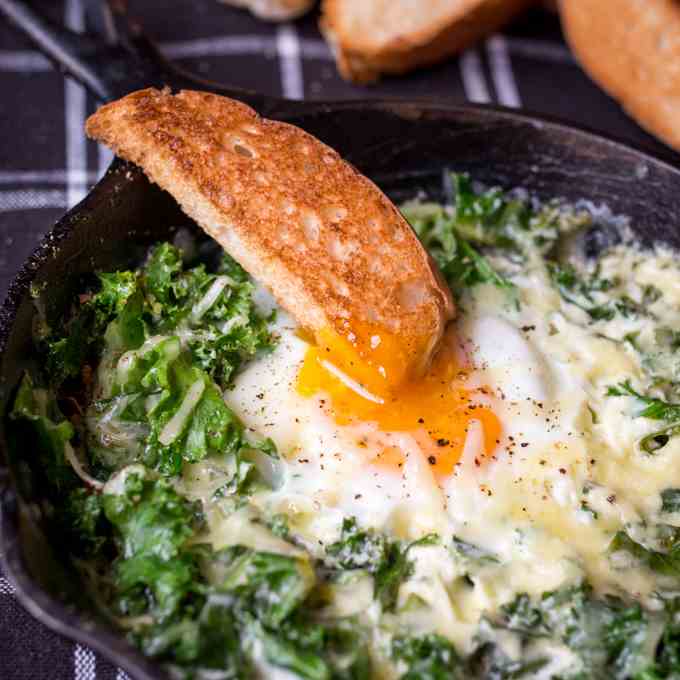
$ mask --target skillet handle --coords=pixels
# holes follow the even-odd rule
[[[111,101],[140,88],[170,86],[173,90],[186,88],[210,90],[243,101],[264,115],[276,112],[285,112],[288,107],[299,108],[301,103],[266,96],[252,91],[228,88],[190,75],[167,61],[155,46],[143,33],[140,26],[128,17],[124,0],[85,0],[87,15],[96,32],[79,33],[51,21],[24,0],[0,0],[0,12],[64,73],[80,82],[100,101]]]

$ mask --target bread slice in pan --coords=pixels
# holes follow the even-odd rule
[[[361,83],[374,81],[382,74],[396,74],[434,63],[445,57],[464,49],[485,35],[494,32],[521,10],[531,4],[530,0],[323,0],[320,27],[334,51],[339,71],[347,79]]]
[[[450,292],[407,222],[381,191],[330,148],[296,126],[264,119],[243,103],[205,92],[183,91],[173,96],[168,90],[144,89],[102,107],[86,121],[87,134],[109,146],[121,157],[140,165],[151,180],[173,195],[183,209],[254,277],[270,289],[281,305],[318,338],[327,341],[329,331],[348,341],[363,355],[372,351],[389,351],[398,371],[409,374],[423,369],[442,336],[445,324],[455,313]]]
[[[222,2],[239,7],[248,9],[256,16],[262,19],[270,21],[283,21],[298,17],[308,11],[313,5],[316,0],[221,0]]]
[[[675,0],[561,0],[560,9],[564,31],[575,54],[588,74],[626,109],[642,126],[675,148],[680,151],[680,2]]]

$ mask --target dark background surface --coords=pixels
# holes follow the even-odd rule
[[[337,74],[330,52],[318,33],[314,13],[294,23],[281,25],[265,24],[245,13],[209,0],[130,0],[131,13],[138,18],[166,55],[185,68],[209,79],[278,96],[330,100],[375,97],[431,97],[458,102],[496,103],[548,114],[624,139],[654,152],[671,153],[639,127],[581,71],[564,43],[556,15],[540,10],[531,10],[504,31],[445,64],[404,77],[386,79],[376,86],[360,87],[344,82]],[[56,220],[82,197],[107,167],[111,156],[83,137],[84,119],[97,105],[77,84],[67,82],[20,36],[0,20],[0,266],[0,294],[3,298],[12,276]],[[32,679],[125,680],[127,675],[89,650],[50,633],[24,613],[12,596],[12,585],[0,576],[0,679],[5,680]],[[80,0],[36,2],[56,19],[67,21],[74,29],[83,27],[87,20]]]

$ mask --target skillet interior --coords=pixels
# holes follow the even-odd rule
[[[558,124],[495,109],[378,102],[364,105],[346,104],[333,108],[321,105],[293,121],[326,141],[376,181],[394,200],[402,200],[421,190],[436,198],[442,195],[441,171],[445,167],[466,172],[485,184],[524,188],[539,198],[587,199],[595,204],[608,204],[615,213],[630,216],[633,229],[644,243],[662,241],[680,250],[680,171],[656,159],[611,141]],[[151,186],[138,169],[116,160],[108,174],[79,206],[63,217],[16,278],[0,316],[1,378],[0,408],[5,413],[23,369],[32,362],[31,332],[35,306],[29,289],[39,290],[48,318],[59,322],[92,271],[124,268],[137,263],[148,244],[169,237],[169,227],[191,226],[168,195]],[[149,663],[117,636],[70,604],[79,599],[79,590],[44,533],[40,488],[33,483],[32,452],[15,440],[10,448],[3,422],[0,432],[0,444],[11,469],[4,488],[0,551],[4,554],[5,568],[18,586],[18,596],[33,615],[58,631],[94,647],[137,678],[164,678],[161,668]]]

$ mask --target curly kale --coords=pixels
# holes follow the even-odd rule
[[[326,565],[333,569],[342,570],[365,570],[374,577],[374,596],[386,611],[393,610],[396,606],[399,588],[403,582],[412,574],[413,568],[412,562],[409,558],[409,551],[416,546],[434,545],[440,538],[435,534],[430,534],[410,543],[391,540],[384,534],[368,529],[360,529],[354,517],[344,518],[340,539],[326,547]]]
[[[441,635],[430,634],[420,637],[397,636],[392,640],[391,649],[391,655],[394,660],[407,668],[400,676],[401,680],[461,680],[466,677],[466,669],[465,664],[458,655],[452,643]]]
[[[58,491],[67,490],[77,484],[77,479],[66,457],[66,448],[75,434],[74,426],[62,414],[53,395],[46,389],[36,387],[30,375],[26,372],[22,377],[9,418],[22,427],[22,435],[29,437],[24,443],[32,443],[31,448],[39,458],[40,465],[49,483]]]
[[[504,289],[512,290],[514,286],[510,281],[494,269],[490,263],[459,231],[455,215],[439,204],[418,203],[402,206],[402,211],[418,236],[435,260],[454,293],[460,294],[463,289],[484,283],[489,283]]]
[[[177,613],[184,600],[195,591],[198,578],[198,559],[187,545],[187,540],[194,535],[196,524],[199,520],[196,506],[177,493],[168,481],[147,479],[140,473],[126,475],[122,494],[104,494],[103,505],[105,516],[114,528],[119,551],[113,567],[117,609],[124,615],[137,615],[150,611],[161,621]]]
[[[240,460],[253,445],[246,440],[242,425],[226,405],[221,395],[243,362],[273,345],[266,319],[258,311],[253,300],[253,285],[239,265],[225,255],[217,271],[210,274],[203,265],[185,269],[180,250],[165,242],[154,247],[141,270],[99,274],[100,291],[83,298],[79,308],[65,327],[63,337],[49,337],[46,370],[52,385],[58,387],[65,379],[79,376],[86,362],[100,363],[95,386],[87,385],[96,397],[89,405],[86,419],[87,441],[95,463],[109,471],[138,460],[168,475],[178,474],[184,462],[196,462],[210,455],[234,456],[239,460],[240,478],[247,477]],[[271,443],[256,446],[273,454]]]
[[[546,593],[535,603],[526,594],[520,595],[513,601],[501,609],[501,616],[491,625],[517,633],[524,642],[537,638],[551,638],[567,646],[575,654],[580,666],[564,677],[573,678],[614,678],[618,680],[641,677],[650,664],[650,650],[657,649],[657,655],[662,655],[656,614],[645,612],[638,603],[628,603],[615,596],[596,597],[590,587],[584,584]]]
[[[654,420],[666,421],[668,425],[657,431],[642,438],[639,443],[640,448],[647,453],[653,454],[667,444],[670,439],[680,433],[680,404],[671,403],[655,397],[651,397],[642,394],[633,388],[629,379],[617,385],[608,387],[606,396],[625,397],[633,397],[639,406],[633,417],[642,417]]]
[[[216,273],[208,273],[202,264],[186,271],[183,267],[180,251],[165,242],[153,250],[142,272],[141,276],[150,309],[151,332],[169,334],[181,330],[194,361],[222,386],[226,387],[240,366],[259,351],[269,349],[273,341],[267,325],[268,320],[259,313],[253,301],[254,287],[244,270],[231,258],[225,254]]]
[[[252,643],[258,643],[266,660],[273,665],[290,670],[299,677],[311,680],[369,680],[370,662],[364,630],[353,620],[339,619],[328,622],[317,619],[310,596],[317,582],[308,559],[255,550],[239,544],[218,551],[204,550],[200,560],[203,566],[202,574],[210,573],[210,579],[196,573],[192,578],[193,592],[184,587],[183,572],[176,574],[172,590],[175,594],[172,602],[182,606],[171,616],[163,618],[156,617],[154,623],[135,632],[133,639],[145,653],[171,665],[178,676],[188,678],[202,672],[221,672],[220,677],[248,678],[253,676]],[[170,528],[161,539],[173,550],[185,540],[182,531]],[[161,563],[163,570],[177,571],[182,565],[181,558],[188,550],[180,548],[179,559]],[[158,528],[162,531],[170,521],[163,520]],[[151,569],[157,564],[156,556],[152,554]]]
[[[506,193],[497,188],[476,191],[469,177],[464,174],[453,173],[445,175],[445,186],[448,199],[445,204],[412,201],[402,206],[402,211],[427,249],[436,261],[455,294],[459,294],[466,288],[486,283],[511,292],[515,286],[506,275],[494,268],[487,255],[495,250],[502,251],[518,262],[525,261],[529,246],[545,253],[554,247],[561,235],[590,223],[591,217],[585,212],[575,212],[552,204],[536,208],[528,199]]]
[[[647,547],[631,538],[624,530],[616,533],[610,544],[609,549],[609,554],[625,553],[638,564],[645,567],[658,574],[680,580],[680,528],[667,525],[657,525],[656,530],[657,535],[656,540],[658,549]]]

